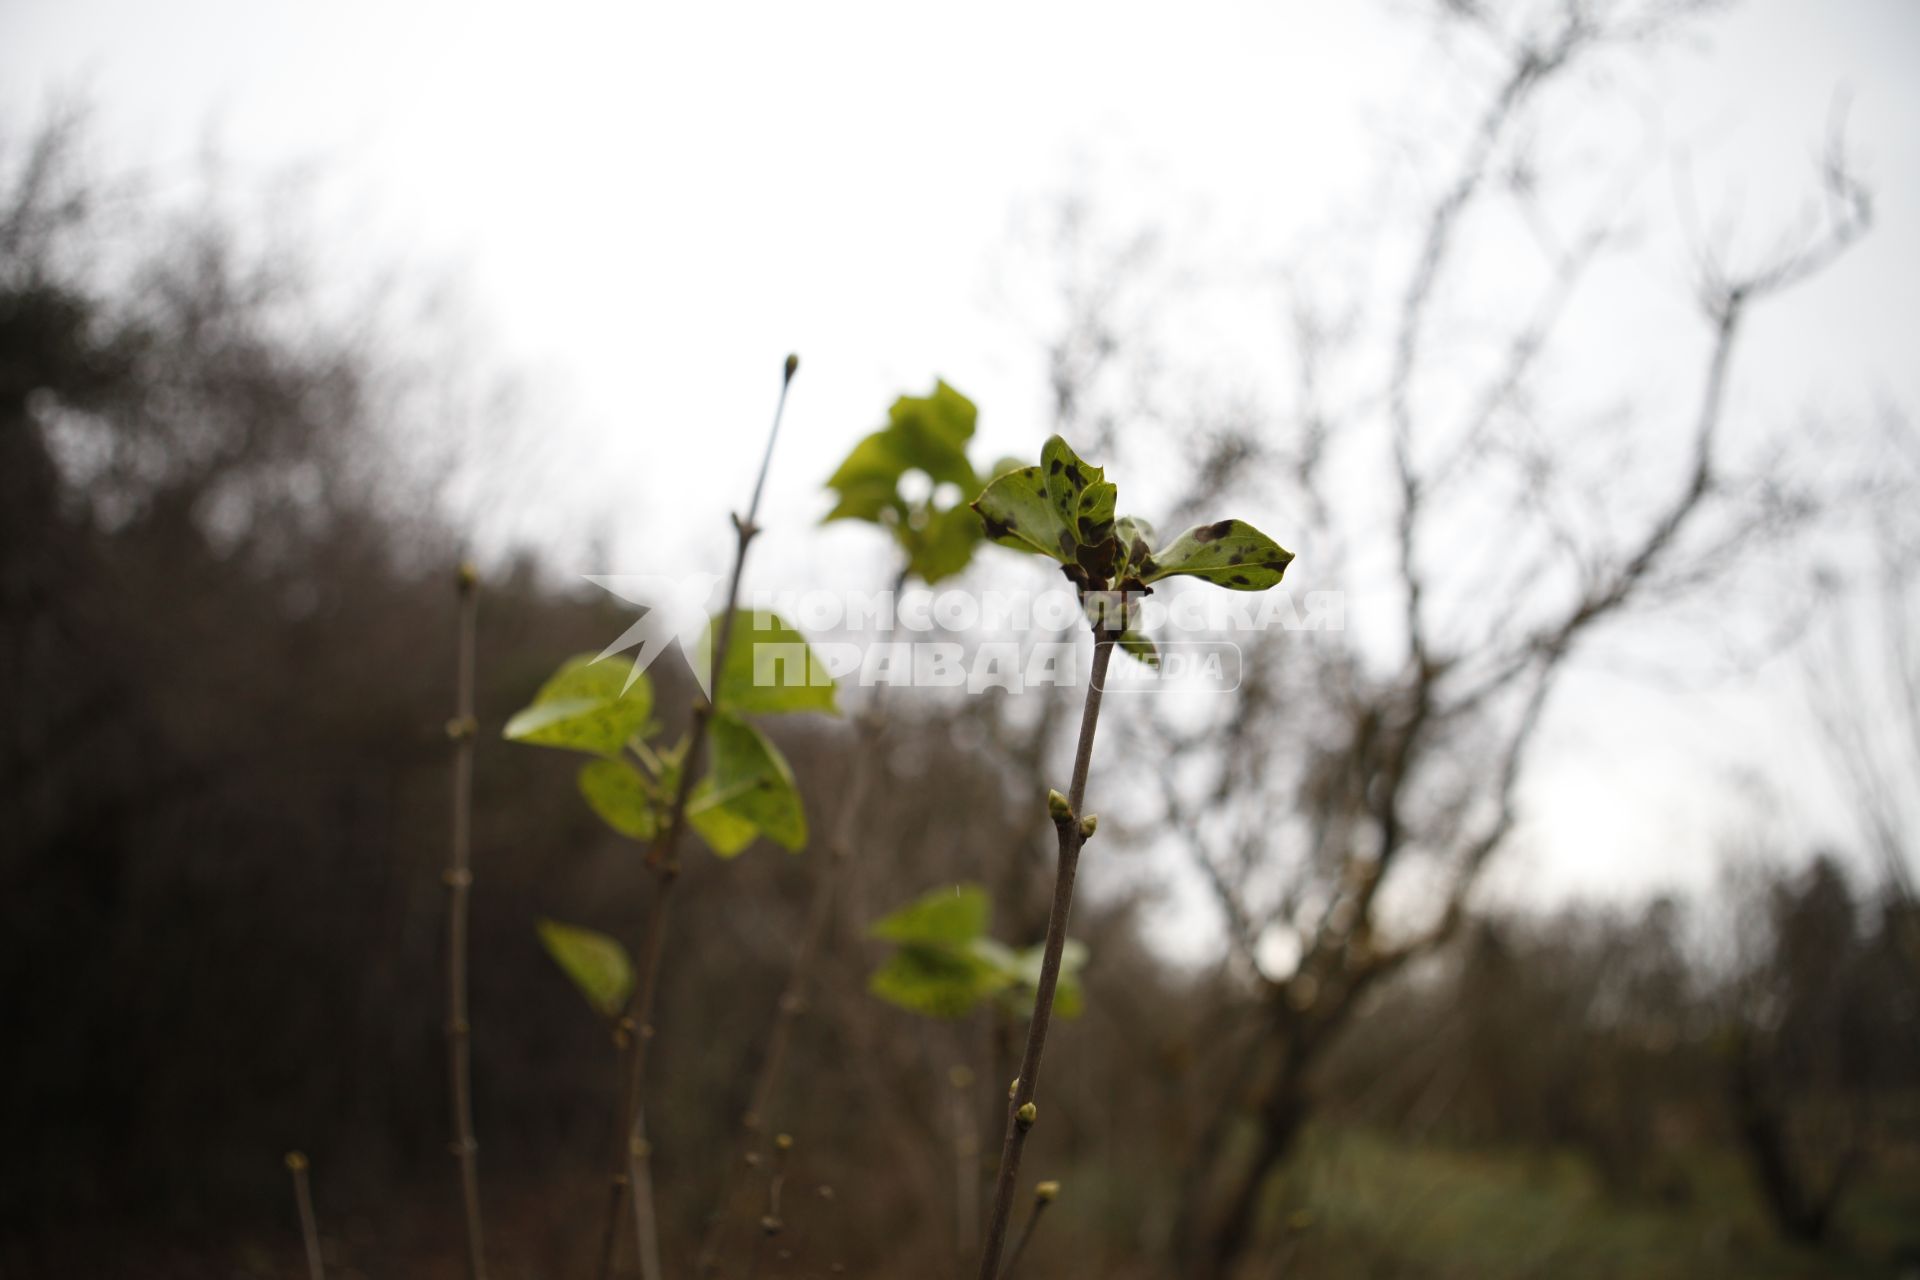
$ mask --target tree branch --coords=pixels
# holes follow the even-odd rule
[[[1056,808],[1053,815],[1058,839],[1056,879],[1032,1017],[1020,1071],[1012,1089],[1002,1155],[978,1274],[981,1280],[997,1280],[1026,1136],[1037,1118],[1036,1089],[1064,949],[1080,850],[1090,834],[1082,824],[1081,812],[1106,673],[1120,633],[1096,625],[1094,653],[1070,786],[1063,812]]]
[[[469,1018],[467,961],[471,872],[471,834],[474,748],[477,730],[474,693],[478,595],[478,577],[473,565],[463,564],[457,573],[458,625],[455,717],[447,725],[455,753],[452,801],[452,831],[449,866],[443,879],[449,895],[446,952],[447,1009],[445,1022],[452,1135],[451,1149],[458,1167],[466,1232],[466,1254],[470,1280],[485,1280],[486,1274],[477,1168],[477,1150],[471,1102],[471,1027]]]
[[[636,1210],[637,1243],[647,1280],[659,1280],[657,1240],[653,1239],[649,1154],[644,1121],[644,1085],[654,1028],[651,1023],[660,972],[669,899],[680,873],[678,856],[690,797],[703,760],[707,734],[715,708],[711,699],[695,698],[688,744],[667,819],[654,839],[644,860],[655,876],[656,889],[643,933],[641,970],[625,1018],[634,1027],[626,1092],[618,1129],[610,1205],[599,1274],[602,1280],[611,1276],[617,1251],[618,1223],[629,1185]],[[732,517],[737,539],[726,600],[710,656],[710,678],[716,685],[726,667],[746,556],[759,529],[755,522],[790,386],[798,365],[797,357],[789,356],[756,482],[746,514]]]

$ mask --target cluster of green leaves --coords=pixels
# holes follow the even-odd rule
[[[1104,470],[1082,461],[1062,437],[1054,435],[1043,446],[1040,464],[1003,471],[972,504],[988,539],[1000,545],[1053,558],[1083,593],[1120,592],[1124,597],[1148,594],[1153,583],[1176,576],[1195,577],[1234,590],[1263,591],[1279,583],[1294,556],[1244,520],[1227,519],[1191,528],[1156,550],[1154,528],[1144,518],[1116,515],[1117,487],[1105,479]],[[1119,639],[1122,650],[1149,663],[1158,661],[1154,642],[1128,625]]]
[[[869,936],[896,944],[896,949],[870,977],[869,988],[874,995],[916,1014],[950,1019],[964,1016],[985,1001],[996,1001],[1012,1013],[1031,1013],[1042,962],[1042,946],[1015,950],[989,936],[991,906],[985,889],[973,883],[937,889],[872,924]],[[1084,1004],[1079,976],[1087,960],[1085,945],[1070,939],[1065,943],[1053,1009],[1060,1017],[1076,1017]]]
[[[1138,517],[1116,517],[1117,487],[1105,480],[1104,470],[1083,462],[1062,437],[1055,435],[1044,444],[1039,465],[1014,469],[996,477],[972,505],[981,518],[987,538],[1001,545],[1048,556],[1061,563],[1073,580],[1086,588],[1143,591],[1153,583],[1174,576],[1192,576],[1235,590],[1263,590],[1278,584],[1293,556],[1253,526],[1232,518],[1192,528],[1156,551],[1152,526]]]
[[[966,452],[975,430],[977,410],[973,402],[945,382],[938,380],[932,394],[924,397],[900,396],[889,410],[887,426],[864,437],[826,483],[838,498],[825,520],[856,519],[869,521],[890,529],[906,558],[908,572],[930,585],[965,569],[982,537],[982,528],[966,505],[981,493],[990,477],[1020,465],[1014,460],[1003,460],[988,477],[977,473]],[[914,474],[926,478],[925,494],[910,494],[902,482]]]
[[[724,668],[712,675],[714,709],[708,731],[708,773],[692,788],[685,816],[688,827],[719,857],[734,857],[761,836],[793,852],[805,846],[808,834],[805,810],[789,764],[777,747],[744,716],[807,711],[837,714],[836,690],[823,665],[796,630],[770,611],[739,610]],[[581,654],[568,659],[504,728],[506,739],[575,752],[590,756],[577,773],[578,788],[589,808],[619,834],[644,843],[660,837],[668,823],[691,738],[684,734],[671,744],[655,741],[662,727],[653,716],[653,684],[627,657]],[[631,989],[634,971],[620,943],[591,930],[544,920],[538,930],[545,947],[597,1011],[610,1016],[623,1005]],[[709,623],[702,652],[710,656],[718,618]]]

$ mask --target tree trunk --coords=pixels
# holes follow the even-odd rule
[[[1259,1131],[1254,1149],[1218,1193],[1204,1177],[1188,1199],[1175,1239],[1180,1254],[1175,1263],[1194,1280],[1227,1280],[1253,1240],[1258,1224],[1261,1195],[1272,1175],[1291,1153],[1308,1113],[1303,1059],[1289,1046],[1284,1048],[1262,1093],[1257,1112]]]

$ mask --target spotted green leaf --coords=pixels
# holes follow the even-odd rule
[[[1153,554],[1143,567],[1142,582],[1150,583],[1174,576],[1192,576],[1235,590],[1264,590],[1279,583],[1294,556],[1251,525],[1239,520],[1224,520],[1187,530],[1172,543]]]
[[[1121,547],[1121,566],[1120,573],[1123,578],[1140,578],[1145,572],[1144,566],[1151,562],[1155,535],[1151,522],[1139,517],[1126,516],[1116,519],[1114,534]]]
[[[623,759],[600,759],[584,764],[577,777],[579,790],[591,809],[616,831],[636,840],[650,840],[657,831],[657,808],[660,798],[654,784]]]
[[[970,506],[979,514],[987,540],[1016,549],[1046,555],[1065,563],[1071,561],[1075,547],[1072,534],[1050,504],[1043,471],[1039,466],[1027,466],[1005,473],[988,485]]]
[[[1101,481],[1087,486],[1081,497],[1075,528],[1077,538],[1082,546],[1093,546],[1105,541],[1113,534],[1116,523],[1115,510],[1116,486],[1109,482]]]
[[[1074,533],[1077,545],[1090,545],[1099,540],[1079,537],[1079,519],[1082,513],[1082,498],[1090,487],[1104,484],[1104,471],[1082,461],[1060,435],[1053,435],[1042,447],[1041,465],[1049,506],[1058,525]],[[1106,500],[1107,520],[1112,518],[1112,487],[1108,486]]]
[[[502,735],[511,740],[611,757],[617,755],[630,737],[648,731],[652,706],[652,688],[644,673],[635,673],[631,660],[615,655],[603,659],[589,653],[570,657],[536,694],[533,702],[510,718]]]
[[[633,985],[633,969],[625,949],[615,940],[591,930],[543,919],[537,925],[538,935],[546,950],[595,1010],[609,1018],[617,1017],[625,1005]]]

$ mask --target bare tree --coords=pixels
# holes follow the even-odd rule
[[[1729,385],[1749,317],[1832,263],[1867,230],[1871,208],[1836,139],[1821,168],[1820,216],[1756,260],[1738,264],[1713,245],[1698,251],[1697,311],[1707,337],[1695,407],[1684,425],[1626,414],[1595,426],[1544,392],[1572,294],[1618,238],[1619,198],[1602,195],[1568,233],[1542,198],[1537,133],[1557,96],[1709,6],[1557,2],[1517,7],[1444,5],[1442,29],[1491,55],[1496,73],[1453,169],[1428,200],[1384,325],[1303,299],[1294,306],[1298,398],[1285,429],[1245,422],[1215,432],[1195,474],[1194,501],[1221,485],[1256,484],[1285,494],[1311,525],[1310,559],[1335,572],[1374,553],[1391,566],[1400,619],[1394,644],[1273,639],[1249,649],[1245,686],[1200,728],[1168,722],[1155,731],[1175,736],[1166,812],[1218,906],[1247,998],[1233,1020],[1250,1037],[1225,1052],[1217,1104],[1187,1158],[1174,1244],[1190,1275],[1228,1276],[1256,1234],[1262,1192],[1312,1113],[1314,1068],[1370,990],[1455,934],[1480,875],[1517,823],[1516,790],[1550,698],[1578,652],[1626,618],[1700,597],[1820,511],[1819,501],[1792,485],[1777,461],[1749,469],[1726,441]],[[1531,301],[1492,298],[1470,268],[1473,237],[1514,222],[1533,228],[1545,261]],[[1440,340],[1477,305],[1513,318],[1469,361]],[[1368,470],[1392,498],[1381,511],[1347,498]],[[1621,447],[1602,466],[1587,447],[1598,437]],[[1383,909],[1396,895],[1420,901],[1417,910]],[[1609,375],[1631,387],[1632,368]]]

